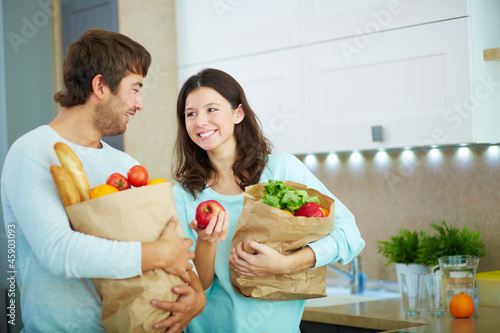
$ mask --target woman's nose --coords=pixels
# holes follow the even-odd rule
[[[208,118],[206,112],[200,112],[198,113],[196,121],[197,121],[197,125],[200,126],[207,124],[208,120]]]

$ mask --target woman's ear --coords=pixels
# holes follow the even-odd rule
[[[237,124],[238,124],[244,119],[245,115],[245,113],[242,104],[240,104],[236,110],[235,108],[235,114],[234,123]]]
[[[107,87],[107,86],[104,82],[102,74],[97,74],[93,79],[91,83],[92,83],[92,91],[95,96],[100,100],[104,99],[104,95],[105,87]]]

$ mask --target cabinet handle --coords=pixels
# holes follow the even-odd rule
[[[500,60],[500,48],[493,48],[491,49],[486,49],[483,51],[484,55],[484,59],[485,61],[494,60]]]

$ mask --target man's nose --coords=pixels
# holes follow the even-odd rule
[[[136,99],[136,103],[135,108],[136,106],[136,110],[142,110],[144,106],[143,102],[142,95],[139,93]]]

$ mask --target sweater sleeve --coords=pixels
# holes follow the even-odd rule
[[[53,164],[59,164],[54,154],[46,149],[44,151],[31,142],[21,143],[17,142],[11,148],[7,156],[2,175],[2,198],[4,210],[4,221],[6,225],[15,224],[19,233],[15,236],[25,239],[29,247],[44,268],[55,275],[71,278],[128,278],[142,274],[141,269],[141,242],[122,242],[107,240],[84,234],[72,230],[68,219],[49,170],[49,166]]]
[[[314,242],[308,244],[314,252],[316,257],[316,268],[328,264],[338,262],[342,264],[346,264],[359,254],[364,247],[365,243],[361,236],[353,215],[344,204],[331,193],[314,175],[298,158],[290,154],[281,153],[275,155],[273,165],[270,169],[282,180],[290,180],[304,184],[309,187],[317,190],[324,194],[329,196],[335,200],[334,227],[330,234]]]

